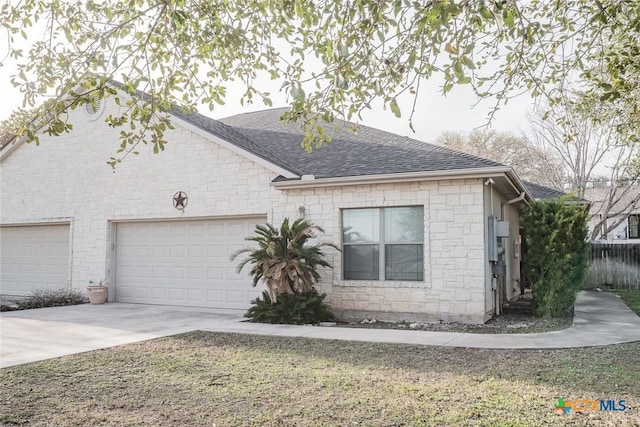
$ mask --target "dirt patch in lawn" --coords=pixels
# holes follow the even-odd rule
[[[629,426],[637,424],[640,401],[640,343],[578,349],[552,350],[496,350],[448,348],[195,332],[187,334],[4,369],[0,373],[0,423],[7,425],[184,425],[355,426],[487,426],[594,425]],[[607,399],[624,400],[629,409],[623,412],[558,413],[553,406],[561,396],[566,402],[575,399]]]

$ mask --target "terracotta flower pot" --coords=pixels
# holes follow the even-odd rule
[[[108,294],[108,287],[100,285],[101,286],[87,286],[87,290],[89,298],[89,302],[92,304],[102,304],[107,302]]]

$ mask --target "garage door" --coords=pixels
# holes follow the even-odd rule
[[[239,275],[236,270],[237,261],[231,262],[229,258],[234,252],[249,245],[244,239],[254,233],[255,225],[266,222],[266,218],[243,219],[189,220],[154,222],[116,223],[116,251],[115,284],[116,300],[122,302],[209,307],[228,309],[246,309],[252,300],[261,294],[262,288],[252,288],[247,268]]]
[[[24,295],[34,290],[49,289],[59,289],[65,287],[69,280],[69,249],[70,229],[68,224],[62,225],[8,226],[0,227],[0,293],[7,295]]]

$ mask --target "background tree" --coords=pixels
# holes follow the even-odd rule
[[[541,109],[530,117],[531,126],[528,135],[528,145],[545,149],[560,161],[563,170],[565,189],[583,197],[588,193],[588,199],[593,202],[589,217],[598,219],[592,224],[592,230],[589,237],[593,240],[602,238],[628,219],[630,213],[640,207],[640,192],[636,190],[640,179],[640,143],[630,136],[630,132],[622,134],[616,130],[621,117],[615,104],[604,104],[590,93],[575,93],[565,97],[564,102],[546,110]],[[587,191],[589,187],[594,187],[594,181],[604,182],[604,188],[594,191]],[[616,217],[612,222],[608,219],[612,216]]]
[[[308,132],[303,144],[309,149],[328,140],[318,121],[332,122],[336,117],[354,119],[376,99],[397,116],[401,115],[398,98],[412,95],[416,104],[421,81],[437,74],[442,77],[444,94],[457,85],[470,85],[479,98],[497,99],[496,108],[523,90],[556,104],[570,83],[578,81],[604,101],[622,103],[629,123],[637,123],[640,15],[638,0],[486,0],[380,1],[250,0],[106,0],[102,1],[22,0],[0,6],[0,26],[6,30],[7,55],[20,63],[13,81],[23,91],[27,105],[34,105],[41,95],[55,91],[57,97],[48,110],[52,118],[46,125],[57,132],[70,130],[65,120],[67,110],[115,92],[106,85],[109,78],[123,82],[122,90],[135,98],[131,100],[117,99],[127,105],[124,114],[106,119],[112,126],[122,126],[122,151],[141,142],[152,143],[158,152],[166,142],[163,137],[167,124],[166,111],[176,104],[190,111],[201,103],[211,109],[225,100],[227,82],[238,80],[246,87],[242,102],[252,102],[256,97],[270,106],[272,96],[257,84],[262,75],[280,82],[292,108],[281,119],[300,122]],[[152,98],[137,98],[136,89],[146,91]],[[629,127],[619,126],[618,132],[627,132]],[[16,41],[26,39],[27,49]]]
[[[484,158],[490,159],[513,167],[522,178],[531,182],[561,190],[564,182],[564,172],[562,164],[555,154],[543,145],[534,145],[526,136],[505,132],[500,132],[493,130],[475,130],[468,134],[457,132],[445,132],[436,139],[434,143],[453,149]]]

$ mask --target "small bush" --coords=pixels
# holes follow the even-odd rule
[[[276,302],[272,303],[269,295],[267,291],[263,292],[262,298],[258,298],[252,301],[252,305],[244,316],[254,322],[278,324],[315,324],[319,322],[335,320],[335,318],[329,307],[324,301],[326,294],[320,294],[314,289],[310,291],[299,293],[278,295]]]
[[[14,302],[16,304],[8,305],[2,304],[2,311],[20,310],[71,305],[83,304],[85,301],[84,295],[77,289],[67,286],[67,287],[55,290],[45,289],[40,289],[36,290]]]

